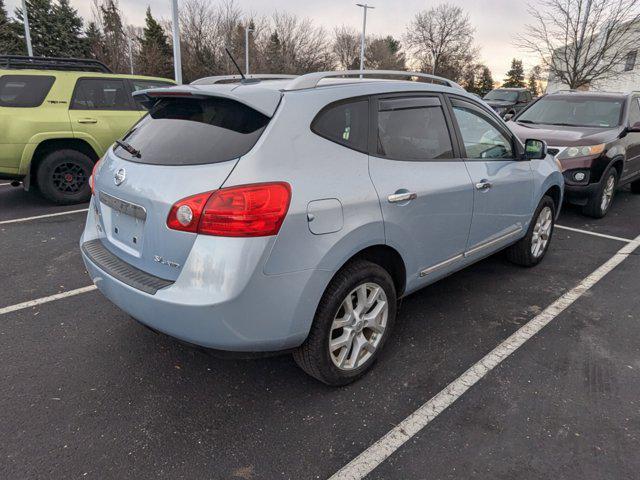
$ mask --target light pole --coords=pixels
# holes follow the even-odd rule
[[[26,0],[22,0],[23,19],[25,32],[25,38],[28,52],[28,56],[33,57],[33,52],[31,40],[29,23],[28,16]]]
[[[363,8],[363,25],[361,37],[361,41],[360,64],[360,70],[364,70],[364,66],[365,44],[366,30],[367,10],[376,8],[367,4],[361,4],[359,3],[355,5]],[[359,76],[362,78],[362,75]]]
[[[128,35],[128,47],[130,66],[130,72],[132,76],[134,73],[134,64],[133,55],[132,40],[130,35]]]
[[[172,27],[173,35],[173,43],[174,65],[175,80],[178,85],[182,85],[182,70],[181,61],[180,38],[179,17],[178,4],[178,0],[172,0],[172,11],[173,23]]]
[[[249,75],[250,71],[249,66],[249,33],[254,32],[254,29],[247,27],[246,26],[245,31],[245,75]]]

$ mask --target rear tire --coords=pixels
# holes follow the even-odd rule
[[[587,204],[582,209],[583,214],[595,218],[603,218],[609,211],[614,199],[618,180],[618,174],[616,168],[610,167],[603,176],[596,194],[588,200]]]
[[[532,267],[540,263],[546,254],[550,245],[555,225],[556,205],[552,198],[544,195],[533,217],[528,230],[526,236],[506,250],[507,257],[512,263],[526,267]]]
[[[640,179],[632,182],[630,185],[631,192],[634,194],[640,194]]]
[[[296,363],[308,374],[328,385],[339,386],[351,383],[366,373],[376,361],[393,327],[397,311],[397,299],[395,286],[389,273],[377,264],[363,260],[356,260],[346,266],[332,279],[322,297],[307,339],[293,354]]]
[[[36,175],[37,185],[42,195],[47,199],[55,203],[62,205],[81,203],[88,201],[91,194],[89,180],[94,164],[93,160],[85,154],[76,150],[68,149],[62,149],[47,154],[39,165]]]

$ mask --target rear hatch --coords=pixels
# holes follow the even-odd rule
[[[153,275],[169,280],[176,280],[198,234],[173,230],[167,228],[167,217],[173,204],[187,196],[219,189],[232,171],[241,156],[253,148],[269,122],[269,117],[245,104],[229,98],[172,94],[156,98],[148,113],[123,139],[121,145],[115,145],[100,163],[95,174],[95,202],[104,236],[102,240],[106,248],[118,257],[137,268]]]

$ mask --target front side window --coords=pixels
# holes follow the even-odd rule
[[[369,102],[365,99],[343,102],[336,104],[330,105],[321,111],[313,122],[311,128],[313,132],[327,139],[350,148],[363,152],[367,151],[369,123]]]
[[[624,98],[613,98],[597,97],[575,94],[566,95],[549,95],[539,100],[518,117],[517,121],[522,123],[577,127],[594,127],[611,128],[619,125],[622,117]]]
[[[29,108],[41,106],[55,81],[55,77],[50,76],[28,75],[5,75],[0,78],[0,107],[8,107]]]
[[[453,158],[453,150],[450,135],[442,108],[437,98],[408,98],[381,100],[379,104],[378,121],[377,150],[378,155],[398,160],[408,160],[412,161],[449,159]]]
[[[130,100],[130,94],[125,85],[125,81],[118,79],[79,79],[76,85],[71,105],[71,109],[88,110],[132,110],[136,109]]]
[[[466,107],[462,104],[458,105],[454,104],[453,109],[464,144],[466,152],[466,158],[473,159],[509,159],[514,157],[511,141],[498,129],[493,124],[487,117],[475,109],[470,107]]]

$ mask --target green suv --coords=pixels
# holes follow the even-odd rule
[[[175,84],[172,80],[139,76],[112,74],[106,66],[94,60],[56,59],[0,56],[0,180],[21,181],[26,189],[36,186],[44,197],[59,204],[69,204],[87,201],[90,196],[89,178],[95,163],[115,141],[146,113],[142,106],[135,103],[131,94],[138,90]]]

